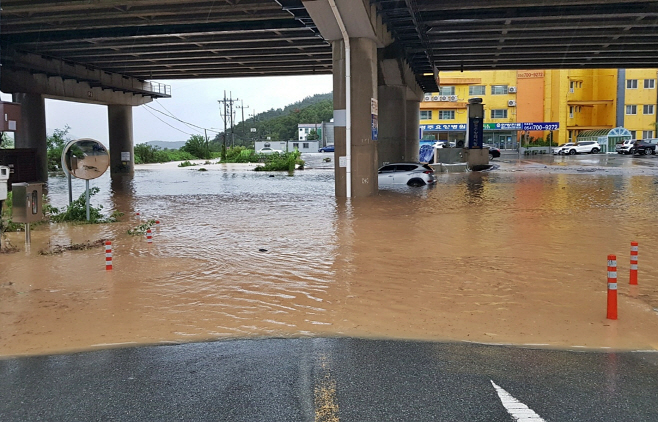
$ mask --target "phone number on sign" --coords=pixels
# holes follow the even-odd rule
[[[523,130],[528,131],[539,131],[556,130],[559,128],[559,124],[524,124],[523,126]]]

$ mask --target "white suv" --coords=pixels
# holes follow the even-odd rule
[[[576,144],[574,143],[567,143],[560,145],[552,150],[553,152],[553,154],[560,154],[564,148],[567,148]]]
[[[380,187],[399,185],[407,185],[415,187],[433,184],[436,182],[433,169],[428,164],[414,163],[391,163],[381,167],[378,171],[378,183]]]
[[[615,151],[619,154],[630,154],[632,149],[635,142],[635,138],[630,140],[625,140],[622,142],[615,145]]]
[[[565,154],[574,155],[577,153],[592,153],[592,154],[600,152],[601,148],[599,144],[595,141],[583,141],[579,142],[572,146],[562,148],[561,154]]]

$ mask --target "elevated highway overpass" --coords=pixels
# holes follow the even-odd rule
[[[22,120],[16,135],[17,146],[39,148],[45,181],[45,97],[108,105],[111,152],[132,152],[132,107],[173,94],[156,80],[290,75],[333,74],[336,117],[336,155],[346,154],[347,99],[351,99],[351,181],[354,197],[377,193],[376,169],[381,162],[417,159],[419,103],[423,92],[436,91],[441,70],[658,67],[658,2],[632,0],[524,0],[277,0],[3,0],[0,17],[1,49],[0,89],[22,104]],[[339,18],[350,41],[350,91],[346,96],[347,75],[344,37],[331,4],[335,2]],[[115,153],[111,164],[112,174],[133,173],[133,162],[120,162],[120,154]],[[336,166],[336,195],[346,196],[347,169]],[[379,99],[379,140],[373,141],[371,99]]]

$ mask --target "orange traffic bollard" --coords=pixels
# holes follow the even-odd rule
[[[106,267],[106,270],[111,270],[113,269],[112,258],[112,250],[111,241],[106,241],[105,244]]]
[[[607,272],[608,285],[607,296],[607,319],[611,319],[616,320],[617,318],[617,264],[615,255],[608,255]]]
[[[634,285],[638,285],[638,242],[633,241],[631,244],[630,270],[630,275],[629,284]]]

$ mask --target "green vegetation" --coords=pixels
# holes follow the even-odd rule
[[[0,135],[0,149],[9,149],[14,148],[14,139],[10,138],[7,133],[3,132]]]
[[[140,235],[146,235],[148,229],[149,229],[155,225],[156,221],[156,220],[152,219],[147,221],[132,229],[128,230],[127,234],[135,236]]]
[[[145,144],[138,144],[134,146],[134,155],[136,164],[161,163],[175,161],[193,160],[198,158],[186,151],[178,150],[162,149],[158,147]]]
[[[86,195],[83,193],[67,207],[60,212],[57,208],[51,207],[47,214],[50,214],[50,220],[56,222],[87,222],[86,213]],[[117,222],[119,217],[120,217],[124,214],[115,210],[108,218],[104,216],[101,211],[103,207],[102,206],[96,207],[90,205],[90,218],[89,223],[108,223]],[[100,189],[97,186],[90,189],[89,195],[90,199],[94,195],[98,193]]]
[[[47,159],[48,171],[57,171],[61,170],[61,157],[64,146],[71,140],[68,134],[70,128],[67,124],[64,129],[55,129],[52,135],[47,137]]]
[[[183,167],[196,166],[197,164],[192,163],[189,161],[183,161],[177,166],[179,167]]]
[[[301,154],[297,149],[295,152],[281,154],[277,153],[265,156],[265,162],[263,166],[259,166],[254,169],[256,171],[287,171],[291,173],[294,172],[296,165],[304,166],[304,161],[299,158]]]

